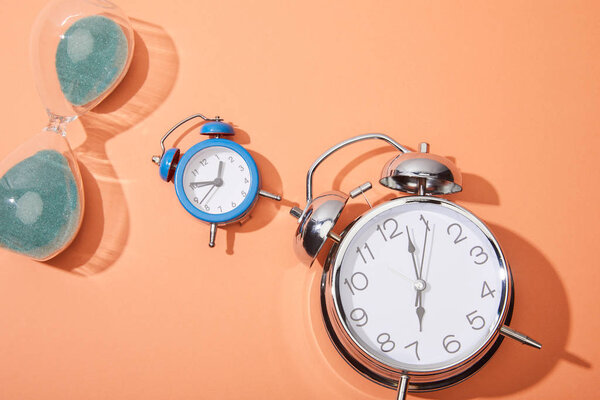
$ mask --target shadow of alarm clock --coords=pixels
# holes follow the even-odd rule
[[[235,222],[241,222],[251,211],[260,195],[280,202],[281,197],[260,189],[260,176],[256,162],[245,148],[238,144],[221,136],[233,136],[234,130],[232,126],[222,121],[221,117],[208,118],[201,114],[194,114],[177,123],[162,137],[161,142],[162,155],[152,157],[152,161],[159,166],[160,177],[166,182],[173,181],[177,197],[184,208],[193,216],[210,225],[209,247],[214,247],[217,226],[222,226]],[[206,121],[200,129],[200,134],[210,136],[207,140],[195,144],[182,155],[178,148],[165,149],[164,142],[172,132],[185,123],[196,118],[201,118]]]
[[[513,280],[509,266],[499,244],[485,224],[470,212],[454,203],[438,196],[461,192],[461,175],[457,167],[448,159],[428,153],[428,144],[422,142],[419,152],[411,152],[386,135],[366,134],[349,139],[334,146],[321,155],[308,170],[306,183],[307,203],[303,210],[295,206],[290,213],[298,219],[295,246],[299,258],[311,264],[329,238],[335,241],[325,262],[321,285],[321,306],[326,328],[333,344],[349,364],[366,378],[397,391],[397,399],[404,399],[407,392],[420,392],[446,388],[471,376],[491,358],[505,336],[539,349],[542,344],[508,327],[513,307]],[[332,231],[348,199],[361,195],[373,186],[368,182],[347,193],[332,191],[312,198],[312,175],[322,161],[341,148],[357,142],[371,139],[383,140],[401,152],[385,165],[379,182],[386,187],[411,194],[387,201],[370,209],[351,223],[338,235]]]

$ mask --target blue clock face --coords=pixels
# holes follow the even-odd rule
[[[180,201],[187,211],[198,218],[210,223],[223,223],[232,222],[242,216],[252,207],[258,193],[258,171],[254,161],[247,151],[235,143],[224,139],[209,139],[194,146],[183,156],[177,167],[175,179],[175,188]]]

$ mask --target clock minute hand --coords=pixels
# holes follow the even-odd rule
[[[422,290],[417,290],[417,303],[418,305],[416,309],[416,313],[419,321],[419,331],[422,332],[422,322],[425,311],[424,307],[422,307]]]

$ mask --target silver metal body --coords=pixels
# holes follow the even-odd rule
[[[419,152],[413,152],[398,155],[387,163],[383,168],[380,181],[381,184],[389,188],[402,191],[407,193],[424,195],[429,194],[435,195],[456,193],[462,191],[462,177],[456,165],[446,158],[433,154],[428,153],[429,147],[427,143],[421,143]]]
[[[341,236],[341,242],[332,246],[325,265],[321,283],[321,303],[325,325],[331,339],[338,351],[350,365],[366,377],[389,388],[398,389],[399,382],[403,384],[403,376],[409,377],[408,391],[428,391],[444,388],[455,384],[469,377],[481,367],[491,356],[502,340],[500,333],[501,328],[510,321],[512,306],[512,275],[498,243],[485,224],[465,209],[445,199],[427,196],[405,196],[386,202],[370,210],[355,220]],[[336,283],[341,265],[341,257],[345,252],[348,244],[372,218],[389,209],[415,202],[427,202],[443,207],[449,207],[463,215],[473,222],[485,235],[494,249],[500,265],[506,269],[506,277],[503,282],[502,293],[503,297],[497,323],[486,343],[467,359],[439,370],[423,371],[412,371],[400,369],[382,362],[376,355],[369,353],[351,333],[340,310],[340,302]]]
[[[498,243],[487,227],[469,211],[447,200],[430,196],[434,194],[451,194],[462,190],[462,178],[459,170],[450,160],[429,153],[429,144],[421,143],[418,152],[411,152],[384,134],[367,134],[354,137],[339,143],[326,151],[312,164],[307,173],[306,188],[306,205],[304,209],[294,207],[290,212],[298,221],[299,225],[296,233],[295,250],[301,259],[312,263],[329,237],[335,242],[330,251],[325,264],[321,284],[321,305],[325,325],[329,335],[337,350],[351,366],[364,376],[379,384],[397,390],[397,399],[404,399],[408,391],[427,391],[441,389],[455,384],[469,377],[485,364],[497,349],[505,336],[539,349],[542,345],[523,334],[507,327],[512,314],[513,300],[513,282],[511,272]],[[466,358],[439,369],[412,371],[389,365],[368,352],[350,332],[341,313],[336,288],[337,276],[341,263],[339,255],[345,253],[345,247],[360,230],[361,226],[385,210],[412,202],[430,202],[442,207],[450,207],[472,221],[485,235],[494,249],[500,265],[506,271],[502,289],[503,298],[499,309],[497,322],[484,344]],[[388,188],[418,195],[398,198],[373,208],[367,198],[365,198],[371,209],[358,218],[339,235],[332,231],[347,201],[349,196],[340,192],[328,192],[313,199],[312,182],[314,171],[325,159],[338,150],[353,143],[371,139],[384,140],[401,152],[385,165],[381,174],[380,183]],[[370,183],[366,183],[349,192],[352,198],[362,194],[371,188]]]
[[[302,210],[296,207],[290,209],[290,214],[297,218],[299,224],[297,229],[294,248],[299,258],[308,265],[312,263],[328,239],[332,237],[331,232],[343,210],[349,197],[353,198],[372,188],[371,182],[367,182],[351,191],[349,195],[339,191],[329,191],[313,199],[312,190],[313,175],[317,167],[329,156],[342,148],[359,141],[375,139],[383,140],[402,152],[409,151],[386,135],[374,133],[354,137],[332,147],[325,152],[312,164],[307,173],[306,190],[306,207]]]

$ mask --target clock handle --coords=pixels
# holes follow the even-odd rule
[[[409,376],[405,375],[401,375],[400,379],[398,383],[397,398],[397,400],[405,400],[408,389]]]
[[[371,133],[357,136],[354,137],[341,142],[335,145],[323,153],[310,167],[307,174],[306,190],[307,206],[312,200],[312,178],[315,170],[322,162],[332,154],[342,148],[359,141],[374,139],[377,139],[385,141],[403,153],[411,152],[407,149],[388,136],[380,133]]]
[[[220,121],[221,119],[220,117],[210,118],[207,117],[202,114],[198,113],[185,118],[172,127],[170,130],[165,133],[160,142],[161,149],[162,151],[160,156],[153,156],[152,161],[157,164],[160,164],[160,162],[165,153],[165,147],[164,143],[170,134],[182,125],[191,120],[195,118],[201,118],[206,121]]]

